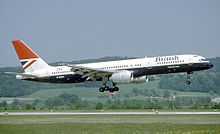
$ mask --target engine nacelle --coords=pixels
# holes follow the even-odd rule
[[[140,77],[134,78],[132,72],[130,71],[125,71],[127,70],[123,71],[122,71],[114,73],[110,78],[110,80],[114,81],[112,82],[121,83],[137,83],[146,82],[147,78],[146,76],[142,76]]]

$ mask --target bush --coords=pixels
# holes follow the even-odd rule
[[[98,110],[103,109],[103,104],[99,102],[99,103],[96,104],[96,109]]]

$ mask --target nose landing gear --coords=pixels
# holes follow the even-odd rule
[[[192,81],[191,83],[191,74],[194,72],[187,72],[187,78],[186,83],[187,85],[191,85]]]

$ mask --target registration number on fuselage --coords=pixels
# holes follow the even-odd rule
[[[179,68],[181,66],[168,66],[169,69],[175,68]]]

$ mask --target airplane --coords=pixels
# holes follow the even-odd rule
[[[206,70],[211,68],[214,66],[207,59],[201,56],[192,54],[164,56],[138,58],[132,59],[113,61],[100,62],[83,64],[69,64],[57,66],[52,66],[48,64],[22,40],[13,40],[12,43],[14,47],[23,69],[23,73],[16,73],[16,78],[22,80],[42,82],[57,83],[81,83],[89,81],[101,81],[102,85],[99,89],[100,92],[104,92],[107,91],[112,93],[119,90],[117,84],[134,83],[139,83],[148,81],[148,76],[161,74],[178,73],[187,73],[187,78],[186,83],[191,84],[190,78],[192,73],[196,71]],[[110,85],[106,83],[111,83],[111,87]]]

